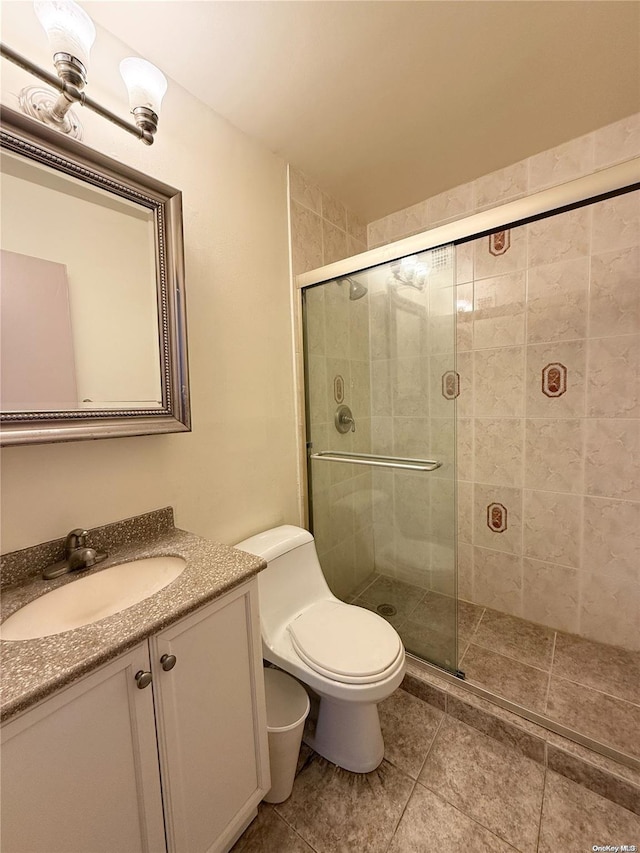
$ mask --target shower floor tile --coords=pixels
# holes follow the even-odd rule
[[[452,671],[458,668],[464,672],[466,681],[550,718],[578,732],[629,754],[640,757],[640,748],[634,740],[634,732],[640,731],[640,653],[595,642],[468,602],[452,598],[387,576],[373,575],[354,603],[376,611],[380,604],[391,603],[397,612],[388,619],[398,631],[407,650],[415,655]],[[457,612],[457,662],[454,649],[454,616]]]

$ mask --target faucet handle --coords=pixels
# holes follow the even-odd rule
[[[86,536],[89,534],[87,530],[80,528],[76,528],[68,533],[65,542],[65,552],[67,556],[73,551],[79,548],[84,548],[86,545]]]

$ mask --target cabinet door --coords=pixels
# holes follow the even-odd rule
[[[168,847],[171,853],[202,853],[226,850],[255,813],[256,806],[269,788],[268,755],[259,620],[257,608],[257,584],[254,580],[167,629],[150,641]],[[164,654],[176,656],[175,666],[169,671],[162,671],[160,660]]]
[[[134,853],[141,851],[160,853],[166,849],[164,834],[152,689],[138,689],[135,680],[136,671],[149,669],[148,644],[144,643],[2,727],[1,800],[3,853]]]

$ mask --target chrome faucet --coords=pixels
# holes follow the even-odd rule
[[[87,547],[86,542],[88,531],[81,528],[76,528],[67,535],[65,542],[65,559],[50,566],[43,573],[43,579],[47,580],[56,578],[64,574],[76,571],[84,571],[103,561],[108,556],[106,552],[100,551]]]

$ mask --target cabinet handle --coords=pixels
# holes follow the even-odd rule
[[[168,654],[163,654],[160,660],[163,670],[168,671],[172,669],[176,664],[176,656]]]
[[[151,684],[152,680],[152,673],[149,671],[145,671],[141,670],[136,673],[135,678],[136,684],[139,689],[143,689],[147,687]]]

